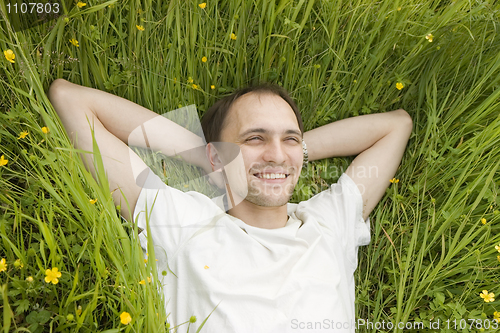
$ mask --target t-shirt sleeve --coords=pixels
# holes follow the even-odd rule
[[[200,193],[194,191],[184,192],[168,186],[156,175],[149,169],[149,173],[138,198],[134,211],[134,221],[143,231],[139,234],[139,239],[144,250],[146,250],[147,239],[148,233],[151,237],[154,245],[158,245],[168,254],[174,254],[180,246],[192,236],[198,229],[210,223],[210,221],[222,211],[214,204],[210,198]]]
[[[331,185],[329,189],[322,192],[305,202],[304,209],[310,214],[314,215],[318,221],[333,232],[342,244],[346,258],[356,269],[357,266],[357,255],[359,246],[368,245],[370,241],[370,219],[363,220],[363,202],[361,193],[355,183],[347,174],[343,173],[336,183]]]

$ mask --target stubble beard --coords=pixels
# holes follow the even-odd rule
[[[293,194],[295,184],[291,183],[283,184],[282,185],[268,186],[262,184],[258,184],[259,180],[255,179],[248,180],[248,193],[245,200],[254,204],[258,206],[267,207],[279,207],[287,204]],[[291,177],[292,175],[288,176]]]

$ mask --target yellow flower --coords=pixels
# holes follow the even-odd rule
[[[14,266],[17,268],[21,268],[24,267],[24,266],[20,259],[18,259],[14,262]]]
[[[4,259],[3,257],[0,261],[0,272],[6,271],[8,265],[6,263],[5,257]]]
[[[500,251],[500,245],[495,246],[495,248],[499,253]],[[1,162],[0,164],[1,166]],[[3,158],[3,155],[2,156]]]
[[[26,131],[22,131],[24,132],[21,132],[19,137],[17,138],[20,139],[24,139],[29,133]]]
[[[139,283],[139,284],[144,285],[145,285],[146,281],[145,283],[145,280],[141,280]]]
[[[493,302],[495,299],[495,294],[493,293],[488,293],[488,291],[487,290],[483,290],[481,294],[480,292],[480,297],[484,299],[484,302]]]
[[[122,312],[120,316],[121,323],[125,325],[128,325],[130,323],[132,319],[129,313],[127,312]]]
[[[495,311],[493,315],[494,316],[494,320],[496,320],[498,324],[499,322],[500,324],[500,312]]]
[[[4,55],[7,60],[12,63],[15,63],[14,58],[15,60],[15,55],[11,49],[9,49],[4,51]]]
[[[198,89],[198,85],[194,84],[192,84],[192,88],[194,89]]]
[[[139,31],[143,31],[146,29],[141,25],[136,25],[136,27]]]
[[[211,85],[210,87],[213,91],[215,89],[215,85]]]
[[[202,9],[204,9],[205,8],[207,4],[204,2],[205,3],[200,3],[198,6]]]
[[[79,42],[75,39],[70,39],[70,41],[69,39],[70,43],[77,47],[79,47]]]
[[[394,178],[389,180],[391,181],[389,182],[394,183],[398,183],[399,181],[399,179]]]
[[[201,61],[205,63],[206,61],[207,63],[207,57],[203,56],[205,57],[202,57]]]
[[[5,159],[3,154],[0,158],[0,166],[3,166],[7,164],[8,162],[9,161]]]
[[[399,11],[403,8],[399,6],[397,9]]]
[[[151,277],[147,277],[147,281],[150,282],[151,282]]]
[[[45,281],[47,283],[53,283],[54,285],[58,283],[60,278],[62,274],[59,272],[57,267],[53,267],[51,271],[51,269],[47,269],[45,273],[46,274]]]
[[[33,277],[32,276],[28,276],[26,279],[27,282],[32,283],[33,281]]]
[[[434,36],[430,33],[425,36],[425,37],[429,42],[433,42],[433,38]]]
[[[148,261],[148,259],[144,259],[144,263],[147,263]]]
[[[78,2],[77,5],[80,9],[81,8],[87,5],[87,4],[82,2]]]
[[[81,315],[82,311],[82,306],[80,305],[78,305],[76,312],[77,315]]]
[[[95,199],[91,199],[88,201],[92,204],[95,204],[97,202],[97,198]]]
[[[483,225],[487,223],[487,220],[484,218],[482,218],[481,221]]]
[[[500,263],[500,256],[497,256],[497,259]]]
[[[400,82],[397,82],[396,84],[396,88],[399,90],[403,89],[404,88],[404,84]]]
[[[46,134],[50,131],[48,127],[42,127],[42,132]]]
[[[204,269],[208,269],[210,267],[206,265],[205,264]]]
[[[231,36],[230,36],[232,40],[236,40],[237,38],[237,36],[233,33],[231,33]]]
[[[186,82],[190,83],[193,83],[193,81],[192,77],[188,77],[188,81]]]

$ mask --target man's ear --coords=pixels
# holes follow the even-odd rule
[[[206,154],[209,161],[212,167],[213,172],[214,171],[218,171],[222,169],[223,165],[220,158],[216,148],[215,147],[212,143],[208,143],[206,147]]]

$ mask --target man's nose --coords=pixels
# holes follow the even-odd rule
[[[282,140],[272,140],[266,144],[265,149],[264,155],[263,157],[266,162],[273,162],[279,164],[283,163],[286,159],[286,156],[283,145],[281,141]]]

